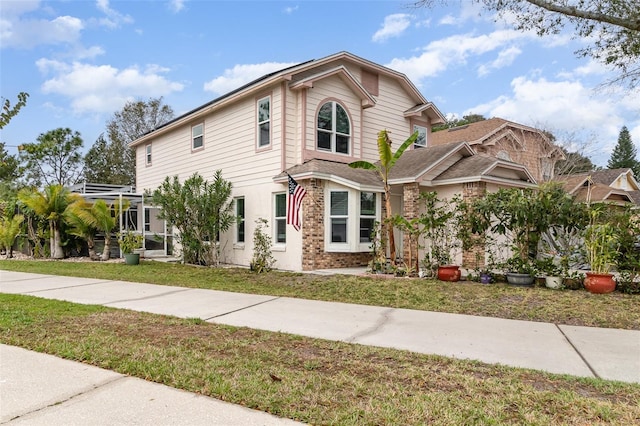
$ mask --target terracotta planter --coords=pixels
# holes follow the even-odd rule
[[[616,284],[615,280],[613,278],[613,274],[600,274],[591,272],[587,272],[586,277],[584,281],[584,286],[589,292],[597,294],[601,294],[613,292],[615,290]]]
[[[437,276],[439,280],[444,281],[454,282],[459,281],[461,275],[461,271],[459,270],[459,266],[455,265],[442,265],[438,267]]]

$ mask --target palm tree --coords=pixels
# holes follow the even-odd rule
[[[383,130],[379,132],[377,141],[379,156],[379,162],[374,164],[364,160],[356,161],[349,164],[350,167],[377,171],[383,182],[385,194],[386,217],[385,224],[387,232],[390,250],[391,261],[395,266],[395,260],[396,256],[395,249],[395,241],[393,233],[393,216],[391,208],[391,189],[388,182],[389,178],[389,172],[407,148],[411,146],[416,140],[418,136],[418,131],[411,135],[398,149],[394,154],[391,149],[392,143],[387,130]]]
[[[125,200],[122,205],[122,211],[119,203],[114,203],[108,204],[103,200],[96,200],[89,210],[85,210],[85,213],[81,213],[83,219],[88,226],[93,227],[95,230],[103,233],[105,240],[103,252],[101,256],[101,260],[105,261],[110,258],[111,239],[111,233],[118,223],[117,219],[120,215],[120,213],[126,211],[130,205],[129,201]]]
[[[36,189],[26,189],[21,191],[18,196],[19,200],[30,209],[38,216],[48,221],[50,233],[50,251],[52,259],[62,259],[65,255],[62,247],[61,228],[65,212],[71,204],[82,199],[81,195],[72,193],[61,185],[54,184],[44,188],[43,192],[40,192]]]
[[[6,251],[8,259],[13,257],[13,245],[16,238],[20,233],[24,219],[24,216],[20,214],[15,214],[12,218],[4,217],[0,217],[0,248],[4,247]]]
[[[92,210],[92,206],[83,200],[82,202],[73,203],[65,214],[65,220],[71,227],[68,232],[72,235],[79,237],[85,240],[87,244],[90,259],[97,260],[98,258],[95,248],[95,236],[97,232],[97,228],[93,224],[95,220]]]

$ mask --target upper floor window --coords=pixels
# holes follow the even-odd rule
[[[258,147],[259,148],[266,146],[270,144],[270,97],[266,97],[261,99],[257,101],[257,107]]]
[[[341,105],[333,101],[325,103],[320,109],[317,118],[317,149],[335,153],[350,154],[350,124],[347,112]]]
[[[151,165],[152,159],[152,148],[151,144],[145,146],[145,161],[146,165]]]
[[[414,144],[414,147],[426,147],[427,145],[427,131],[426,127],[419,125],[414,125],[413,128],[413,133],[418,132],[418,136]]]
[[[286,193],[279,193],[275,195],[275,216],[274,214],[275,224],[274,228],[275,232],[275,242],[281,244],[286,243],[286,217],[287,213],[286,200]]]
[[[203,147],[204,142],[203,129],[203,124],[199,124],[192,127],[192,149],[195,150]]]

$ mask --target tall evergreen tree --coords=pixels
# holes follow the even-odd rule
[[[619,134],[617,145],[615,147],[607,164],[607,168],[611,169],[626,168],[631,168],[633,171],[636,177],[640,177],[640,162],[636,159],[637,151],[633,143],[629,132],[626,126],[623,126]]]

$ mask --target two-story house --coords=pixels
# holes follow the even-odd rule
[[[376,172],[349,168],[348,163],[362,159],[373,162],[378,161],[377,136],[382,128],[390,132],[394,150],[416,130],[420,135],[413,149],[406,151],[394,168],[391,178],[393,212],[410,217],[419,214],[417,196],[420,191],[437,190],[442,198],[460,194],[477,197],[484,191],[507,186],[530,187],[537,181],[524,166],[504,160],[477,155],[467,142],[430,146],[431,126],[445,121],[441,112],[427,100],[404,74],[346,52],[341,52],[324,58],[310,61],[269,74],[176,118],[133,142],[136,152],[138,190],[156,189],[166,177],[176,175],[183,181],[197,172],[208,180],[219,168],[224,178],[232,183],[238,224],[219,237],[222,261],[247,266],[253,254],[252,236],[257,218],[267,219],[273,241],[272,251],[277,261],[276,267],[295,271],[367,265],[370,258],[370,234],[375,222],[384,216],[383,186]],[[302,226],[299,231],[286,222],[288,183],[287,173],[307,190],[301,209]],[[398,252],[402,256],[402,240],[400,235]]]

